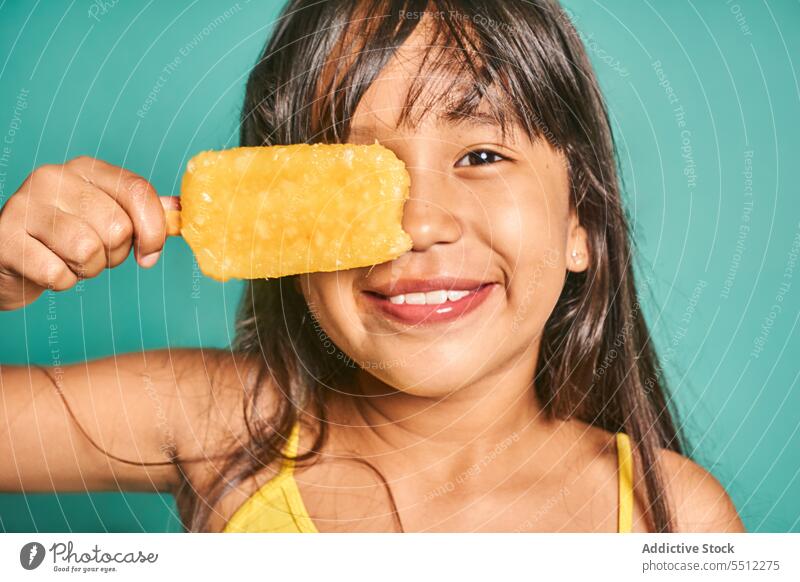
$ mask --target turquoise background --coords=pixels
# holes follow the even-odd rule
[[[800,86],[794,65],[800,60],[800,3],[789,1],[571,1],[565,3],[589,49],[609,103],[625,176],[625,192],[640,254],[640,277],[651,281],[646,308],[696,459],[725,484],[750,531],[800,531],[800,407],[799,368],[800,266],[790,262],[800,243],[797,185],[800,181]],[[282,2],[275,1],[107,2],[4,2],[0,7],[0,146],[10,148],[0,160],[0,203],[5,201],[34,167],[87,153],[148,177],[162,194],[176,193],[186,160],[199,150],[237,145],[237,119],[246,79]],[[163,346],[225,346],[230,342],[233,311],[241,292],[241,283],[220,284],[201,277],[183,240],[169,240],[164,257],[154,270],[138,270],[132,259],[77,289],[52,296],[58,309],[59,346],[65,362]],[[52,495],[0,495],[0,531],[179,531],[171,497],[151,494],[84,493]],[[46,298],[19,312],[0,313],[0,363],[50,363]],[[745,151],[751,151],[752,197],[745,197]],[[155,101],[143,110],[153,88],[159,89]],[[683,106],[683,128],[674,110]],[[753,354],[754,342],[763,342],[762,352]],[[676,101],[668,102],[667,83]],[[782,311],[769,317],[776,302]]]

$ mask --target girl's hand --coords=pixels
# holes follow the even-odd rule
[[[47,287],[60,291],[72,288],[80,279],[94,277],[105,269],[117,266],[127,258],[132,244],[137,262],[144,268],[152,267],[157,261],[166,237],[165,212],[155,190],[147,180],[127,170],[90,157],[79,157],[60,165],[45,165],[36,169],[0,210],[0,310],[16,309],[35,301]]]

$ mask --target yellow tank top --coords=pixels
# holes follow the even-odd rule
[[[294,460],[296,456],[299,439],[299,424],[296,424],[288,440],[285,451],[286,457],[278,475],[269,481],[239,507],[223,529],[225,533],[263,532],[280,533],[319,533],[310,517],[303,502],[297,483],[294,477]],[[633,467],[630,440],[626,433],[616,433],[616,441],[619,473],[618,488],[618,533],[631,533],[633,508]]]

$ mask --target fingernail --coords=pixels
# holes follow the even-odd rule
[[[140,257],[139,262],[140,265],[145,268],[149,268],[155,265],[161,253],[161,250]]]

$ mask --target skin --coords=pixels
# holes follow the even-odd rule
[[[405,531],[616,531],[616,455],[611,434],[577,421],[544,420],[531,386],[541,334],[568,272],[587,268],[586,235],[569,203],[569,182],[562,155],[542,141],[532,142],[518,132],[503,138],[495,126],[475,123],[446,123],[431,114],[413,129],[396,126],[404,87],[418,71],[418,39],[412,38],[367,92],[354,115],[351,143],[383,143],[405,162],[411,175],[411,196],[404,209],[403,227],[413,239],[413,249],[396,260],[369,268],[305,275],[296,281],[329,337],[355,361],[373,363],[368,372],[362,369],[352,390],[331,399],[330,440],[319,462],[296,473],[304,500],[319,529],[334,531],[382,531],[394,529],[386,493],[374,472],[345,458],[353,455],[368,460],[389,482]],[[60,291],[123,261],[134,247],[138,263],[145,268],[155,263],[165,239],[163,207],[151,185],[139,176],[97,160],[84,158],[36,170],[0,212],[0,307],[13,310],[31,302],[49,286]],[[62,367],[59,386],[91,439],[121,458],[164,461],[168,450],[202,459],[183,468],[191,485],[201,487],[221,467],[209,457],[244,432],[240,417],[241,380],[254,363],[221,351],[173,350],[130,354]],[[0,367],[0,462],[17,470],[0,472],[0,491],[57,491],[95,489],[175,491],[182,481],[174,464],[143,468],[112,460],[95,448],[67,414],[58,393],[42,371],[21,366]],[[410,327],[392,322],[366,307],[357,290],[364,284],[443,274],[498,282],[483,306],[455,323]],[[742,524],[727,494],[714,477],[688,459],[665,450],[661,460],[681,531],[742,531]],[[260,483],[251,479],[222,500],[210,523],[217,530]],[[637,491],[634,530],[645,531],[641,493]],[[478,151],[493,151],[486,164],[469,163]],[[302,434],[301,451],[309,446],[313,435]],[[390,361],[403,364],[378,367],[373,364]],[[219,370],[211,387],[209,369]],[[503,449],[485,462],[499,444]]]

